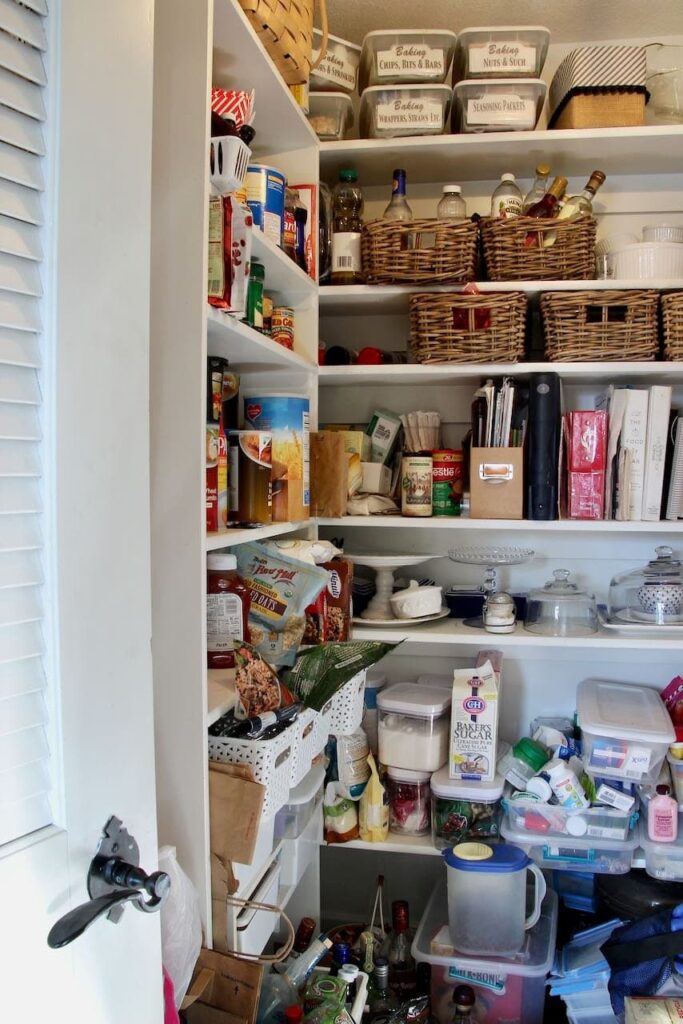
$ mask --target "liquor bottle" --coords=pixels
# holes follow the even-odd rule
[[[593,210],[592,202],[596,193],[606,179],[606,175],[601,170],[595,170],[591,175],[582,192],[578,195],[568,198],[558,215],[558,219],[572,219],[584,214],[591,214]]]
[[[442,198],[437,207],[437,218],[441,220],[448,220],[452,222],[462,222],[467,220],[467,214],[466,203],[462,196],[462,189],[460,185],[452,184],[443,185],[442,192]]]
[[[550,166],[544,162],[536,166],[535,171],[535,180],[530,190],[524,198],[522,214],[526,214],[530,207],[543,198],[546,193],[547,189],[548,178],[550,173]]]
[[[358,178],[356,170],[347,169],[340,171],[339,180],[333,191],[331,284],[351,284],[362,283],[361,244],[363,197],[361,190],[357,183]]]
[[[301,920],[297,929],[293,946],[290,956],[296,959],[307,950],[312,940],[315,929],[315,920],[310,917],[304,917]]]
[[[333,962],[330,971],[330,976],[337,976],[341,967],[350,962],[351,958],[351,947],[349,943],[345,942],[335,942],[332,947],[332,954]]]
[[[416,966],[410,950],[411,946],[411,936],[409,928],[409,909],[407,901],[397,900],[392,903],[392,931],[387,956],[389,964],[389,984],[401,999],[414,993],[416,984]]]
[[[508,219],[520,215],[522,211],[522,194],[516,183],[515,176],[510,173],[504,173],[499,184],[492,195],[491,210],[491,218]]]
[[[376,994],[377,988],[374,957],[375,949],[375,938],[372,932],[363,932],[360,941],[362,950],[364,941],[365,946],[361,961],[361,969],[368,977],[368,982],[366,998],[366,1005],[369,1011],[369,1005]]]
[[[413,219],[412,211],[407,201],[406,194],[407,177],[405,169],[395,169],[393,172],[393,179],[391,200],[385,209],[383,215],[383,219],[393,221],[409,221]]]
[[[382,957],[376,957],[373,975],[374,981],[373,994],[369,1001],[369,1021],[377,1021],[388,1016],[399,1007],[399,1000],[389,988],[389,964],[387,959]]]
[[[556,214],[558,205],[566,189],[568,183],[566,178],[559,176],[554,179],[552,184],[541,200],[533,204],[526,212],[527,217],[542,219],[553,218]]]
[[[453,1001],[455,1009],[453,1020],[453,1024],[475,1024],[474,1010],[475,1002],[475,994],[472,988],[467,985],[460,985],[455,988],[453,995]]]

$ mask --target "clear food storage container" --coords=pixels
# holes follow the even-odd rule
[[[674,881],[683,881],[683,813],[679,813],[678,837],[675,842],[659,842],[649,839],[646,816],[644,815],[640,823],[640,843],[645,855],[645,871],[652,877],[659,880]]]
[[[430,829],[430,781],[431,775],[429,771],[417,771],[389,766],[387,770],[386,786],[389,806],[389,831],[399,834],[415,836],[426,835]]]
[[[316,134],[321,141],[340,141],[345,138],[353,123],[353,109],[350,97],[345,93],[321,92],[312,92],[309,96],[309,109],[308,120]]]
[[[330,34],[325,55],[319,65],[310,74],[310,89],[317,91],[333,91],[342,90],[346,93],[353,93],[356,87],[358,69],[361,52],[360,46]],[[312,59],[315,60],[319,54],[322,41],[322,31],[313,29],[313,50]]]
[[[376,86],[365,89],[361,97],[359,121],[361,138],[391,138],[443,134],[447,123],[451,102],[451,89],[446,85],[412,85],[390,87]]]
[[[360,60],[359,77],[359,92],[365,90],[368,86],[394,84],[421,83],[444,83],[447,78],[456,42],[456,35],[450,30],[410,30],[372,31],[365,36]]]
[[[638,782],[655,779],[670,745],[675,739],[675,731],[665,706],[656,690],[626,683],[591,679],[580,682],[577,691],[578,720],[582,731],[584,765],[592,773],[609,778],[628,779]]]
[[[608,613],[610,621],[653,626],[683,623],[683,563],[668,545],[659,545],[655,550],[656,557],[643,566],[616,575],[611,581],[608,594]],[[683,246],[671,242],[666,248],[679,250],[683,260]],[[641,247],[634,245],[620,251],[619,255],[632,249],[637,252]],[[618,253],[613,253],[614,260]]]
[[[439,687],[419,686],[413,683],[399,683],[379,693],[377,701],[379,711],[378,748],[380,762],[388,766],[426,772],[434,772],[443,766],[448,760],[451,693]]]
[[[431,808],[432,840],[435,848],[440,850],[453,845],[466,838],[487,839],[498,835],[501,803],[505,780],[499,775],[491,782],[453,780],[449,778],[449,770],[446,766],[432,775],[431,784]]]
[[[636,832],[631,832],[626,840],[603,839],[567,836],[532,836],[528,831],[518,831],[504,818],[501,827],[501,835],[509,842],[521,847],[544,870],[554,869],[602,874],[623,874],[630,871],[633,852],[640,843]]]
[[[467,133],[501,131],[513,131],[534,130],[546,98],[547,86],[543,81],[536,79],[483,79],[461,81],[453,89],[452,132]]]
[[[459,33],[455,50],[453,73],[453,85],[462,79],[490,78],[539,78],[545,62],[550,36],[549,30],[542,26],[499,26],[467,28]]]
[[[276,814],[274,836],[277,841],[282,838],[295,839],[303,832],[308,823],[322,803],[325,771],[323,767],[316,764],[307,774],[299,785],[290,790],[288,798],[284,805]]]
[[[506,819],[512,829],[530,837],[530,841],[540,836],[549,835],[581,837],[616,840],[621,841],[627,839],[634,815],[632,810],[625,811],[609,807],[593,807],[580,810],[568,810],[556,804],[544,803],[525,796],[518,799],[512,798],[505,801],[506,811]]]

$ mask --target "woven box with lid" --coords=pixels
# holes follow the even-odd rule
[[[549,95],[549,127],[555,129],[573,129],[643,125],[645,116],[646,88],[646,52],[643,47],[629,46],[591,46],[573,50],[561,63],[552,80]]]

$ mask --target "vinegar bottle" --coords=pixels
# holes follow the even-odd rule
[[[357,183],[357,171],[350,169],[340,171],[339,181],[333,191],[331,284],[351,284],[362,283],[361,244],[363,197],[361,190]]]

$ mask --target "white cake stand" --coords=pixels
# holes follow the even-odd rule
[[[435,554],[409,555],[380,555],[346,554],[347,558],[360,565],[366,566],[376,571],[376,592],[366,608],[361,614],[361,619],[374,620],[387,620],[395,618],[390,602],[393,591],[394,581],[394,570],[405,567],[414,566],[433,558]]]

